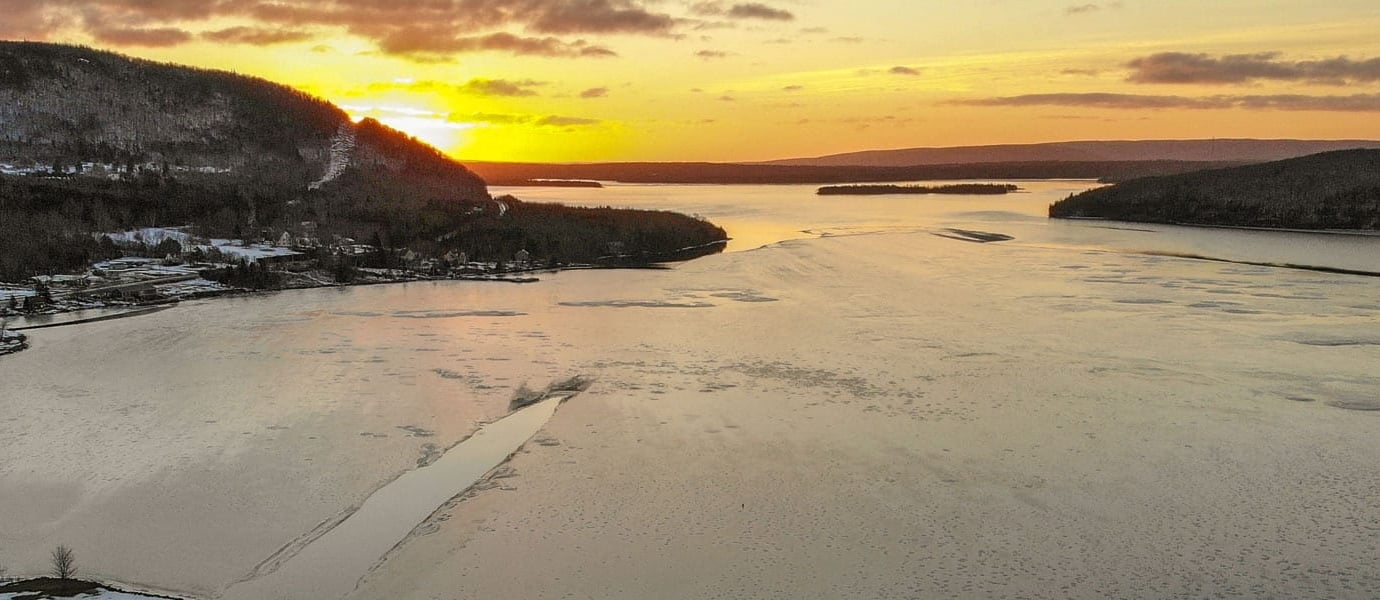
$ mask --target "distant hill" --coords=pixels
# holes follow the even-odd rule
[[[1036,161],[1028,162],[923,165],[903,167],[869,166],[808,166],[688,162],[559,164],[527,163],[467,162],[468,166],[494,185],[527,185],[527,181],[541,179],[570,179],[640,183],[683,184],[833,184],[968,179],[1122,179],[1184,172],[1240,164],[1235,162],[1143,161]]]
[[[855,152],[810,158],[797,158],[762,162],[769,165],[822,166],[884,166],[895,167],[965,163],[1056,161],[1090,162],[1107,161],[1170,161],[1265,162],[1336,150],[1364,148],[1380,148],[1380,140],[1305,140],[1205,139],[1201,140],[1086,141],[954,147],[933,147]]]
[[[1092,217],[1142,222],[1284,228],[1380,230],[1380,150],[1345,150],[1260,164],[1175,175],[1137,179],[1077,194],[1050,206],[1050,217]]]

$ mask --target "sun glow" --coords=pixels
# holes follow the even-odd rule
[[[82,21],[58,28],[46,38],[110,48],[152,59],[235,71],[284,83],[344,106],[353,119],[372,117],[462,160],[585,162],[629,160],[758,160],[882,148],[1101,139],[1232,137],[1380,138],[1380,81],[1361,73],[1339,82],[1277,75],[1279,71],[1346,56],[1359,65],[1380,57],[1374,34],[1380,19],[1369,0],[1344,0],[1262,10],[1243,2],[1204,4],[1194,1],[1071,3],[1046,0],[1015,3],[932,3],[903,0],[746,3],[776,8],[735,17],[712,7],[734,3],[671,3],[631,0],[630,4],[673,18],[645,34],[611,34],[584,21],[565,25],[595,27],[576,35],[526,35],[535,22],[481,23],[460,12],[449,16],[487,33],[413,36],[419,21],[410,11],[382,11],[395,20],[372,28],[342,27],[341,15],[359,13],[338,2],[314,11],[197,17],[136,7],[151,24],[121,32],[124,42],[110,42],[108,30]],[[1228,69],[1237,55],[1276,68],[1275,75],[1146,83],[1130,65],[1136,60],[1165,53],[1200,58]],[[35,14],[57,24],[61,10],[52,4]],[[1207,106],[1213,98],[1231,100],[1219,108]]]
[[[472,141],[469,131],[477,127],[476,123],[451,121],[447,114],[431,110],[407,106],[354,104],[340,104],[352,121],[357,122],[365,118],[372,118],[392,128],[403,132],[449,154],[454,154],[460,151]]]

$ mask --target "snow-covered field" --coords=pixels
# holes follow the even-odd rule
[[[291,249],[267,244],[246,244],[241,240],[218,238],[202,239],[196,238],[184,228],[172,228],[150,227],[126,231],[106,233],[114,242],[126,244],[140,242],[153,246],[167,239],[176,240],[187,252],[196,247],[208,251],[214,248],[232,259],[244,259],[250,262],[269,257],[297,256],[301,254]]]
[[[184,228],[147,227],[132,230],[106,233],[101,235],[108,236],[116,243],[130,243],[141,242],[151,245],[155,245],[167,239],[172,239],[185,247],[192,245],[192,235]]]
[[[373,492],[504,414],[515,390],[586,373],[594,387],[561,406],[539,434],[487,483],[444,504],[367,572],[332,575],[359,583],[348,598],[951,597],[1374,597],[1380,594],[1372,501],[1380,482],[1380,411],[1380,279],[1130,253],[1119,246],[1170,234],[1045,224],[1027,216],[952,213],[926,224],[866,223],[832,227],[835,234],[705,258],[667,270],[564,272],[523,287],[457,281],[293,291],[260,297],[186,303],[154,316],[48,330],[31,337],[32,349],[0,360],[0,562],[20,575],[42,571],[48,548],[64,543],[76,550],[84,575],[210,598],[302,551]],[[932,235],[938,226],[1009,233],[1012,242],[980,244]],[[1259,236],[1206,231],[1191,244],[1258,243]],[[814,225],[783,222],[757,231],[807,229]],[[1036,215],[1046,198],[1036,197],[1019,201]]]

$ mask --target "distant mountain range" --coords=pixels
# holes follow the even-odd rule
[[[1137,179],[1075,195],[1050,206],[1050,217],[1109,219],[1140,222],[1278,228],[1380,230],[1380,150],[1347,150],[1224,169],[1207,170],[1177,175]]]
[[[1343,149],[1380,148],[1380,140],[1284,140],[1212,139],[1206,140],[1082,141],[1034,144],[879,150],[826,156],[748,163],[670,162],[568,163],[468,162],[469,167],[494,185],[528,185],[537,180],[590,180],[632,183],[700,184],[829,184],[969,179],[1097,179],[1116,181],[1257,163]]]
[[[834,184],[931,180],[994,179],[1097,179],[1122,180],[1147,176],[1180,173],[1209,168],[1244,164],[1238,161],[1032,161],[920,165],[902,167],[882,166],[823,166],[682,162],[647,162],[564,164],[532,163],[467,162],[468,166],[493,185],[519,186],[532,184],[534,180],[586,180],[660,184]]]
[[[1202,139],[1194,140],[1089,141],[950,147],[932,147],[854,152],[810,158],[798,158],[768,161],[756,164],[796,166],[833,166],[903,167],[921,165],[1023,162],[1110,162],[1115,161],[1266,162],[1337,150],[1380,148],[1380,140]]]

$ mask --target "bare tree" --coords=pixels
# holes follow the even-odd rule
[[[60,545],[52,551],[52,567],[51,574],[58,579],[67,579],[76,574],[77,570],[73,551],[64,545]]]

